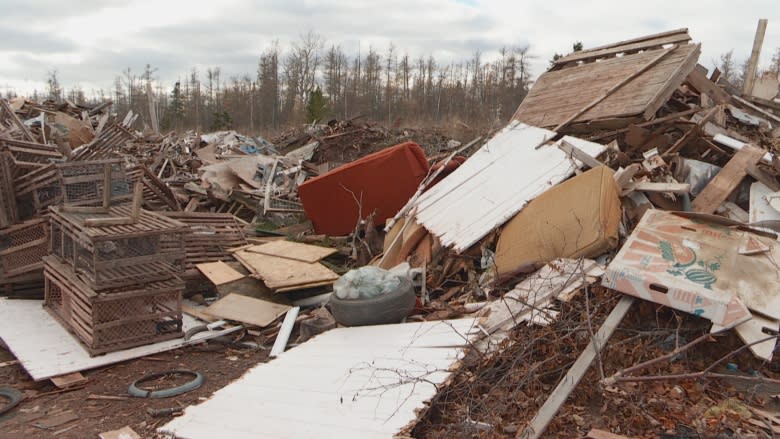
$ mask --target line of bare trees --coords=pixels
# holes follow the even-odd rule
[[[208,68],[203,72],[194,69],[173,84],[163,84],[156,80],[157,70],[148,64],[140,74],[128,68],[116,77],[111,92],[100,90],[87,97],[81,88],[65,90],[60,86],[56,71],[49,72],[47,87],[43,97],[57,100],[66,98],[76,103],[91,103],[112,98],[117,113],[122,114],[130,110],[142,115],[149,126],[149,83],[152,90],[160,125],[165,130],[197,129],[203,131],[230,128],[249,133],[261,133],[312,120],[343,119],[359,116],[391,125],[407,125],[456,121],[477,125],[508,119],[532,85],[529,47],[502,48],[497,59],[485,61],[479,50],[466,60],[440,64],[433,56],[413,58],[392,45],[383,54],[371,47],[364,54],[349,55],[337,44],[328,44],[317,34],[307,33],[285,50],[277,42],[260,54],[256,73],[225,77],[219,67]]]

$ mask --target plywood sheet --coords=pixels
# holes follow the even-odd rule
[[[217,261],[217,262],[198,264],[196,268],[215,285],[218,286],[244,278],[245,276],[222,261]]]
[[[417,417],[419,409],[436,394],[439,386],[450,376],[452,365],[462,357],[464,348],[475,332],[473,319],[333,329],[283,353],[276,359],[251,369],[241,378],[217,392],[203,404],[186,408],[183,415],[162,426],[159,431],[190,439],[219,437],[244,438],[391,438]],[[262,422],[258,422],[258,413],[262,414]]]
[[[0,337],[34,380],[38,381],[65,374],[87,370],[178,348],[190,344],[197,343],[203,340],[220,336],[239,330],[240,326],[223,330],[197,333],[188,342],[181,338],[93,357],[81,345],[78,340],[56,321],[42,306],[43,301],[29,300],[16,300],[0,299]],[[191,328],[201,325],[202,322],[184,314],[183,319],[183,328],[185,332]]]
[[[272,256],[242,250],[234,253],[235,257],[248,269],[258,277],[263,280],[267,287],[273,290],[288,289],[295,287],[301,287],[331,283],[338,279],[339,275],[319,263],[310,263]]]
[[[219,300],[204,310],[207,314],[223,319],[236,321],[257,326],[264,327],[270,324],[281,315],[286,313],[291,307],[237,294],[230,294]]]
[[[312,245],[282,240],[278,240],[264,244],[250,247],[247,251],[257,253],[291,259],[303,262],[313,263],[318,261],[337,252],[338,250],[330,248]]]
[[[540,127],[553,127],[568,119],[605,92],[635,72],[659,54],[658,50],[647,51],[543,73],[538,79],[515,113],[512,119]],[[695,67],[700,51],[700,45],[689,44],[680,46],[658,63],[577,118],[573,123],[601,119],[608,119],[640,115],[649,120]]]

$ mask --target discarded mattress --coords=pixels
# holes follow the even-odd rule
[[[424,152],[420,146],[412,142],[406,142],[364,157],[306,182],[299,186],[299,195],[305,211],[317,233],[329,235],[346,235],[354,231],[358,220],[376,212],[373,219],[375,225],[383,225],[387,219],[393,216],[406,204],[428,172],[428,163]],[[363,210],[357,209],[360,204]]]
[[[666,306],[703,317],[722,327],[732,327],[751,318],[749,308],[776,320],[780,319],[780,294],[776,287],[780,277],[776,263],[780,258],[780,247],[776,239],[754,233],[739,223],[722,218],[708,215],[648,210],[625,244],[608,267],[602,282],[604,286]]]
[[[621,211],[617,185],[613,178],[613,172],[607,167],[603,166],[588,171],[552,188],[531,202],[511,220],[507,224],[501,233],[497,246],[495,262],[499,276],[521,271],[531,271],[559,257],[572,258],[597,256],[617,245]]]

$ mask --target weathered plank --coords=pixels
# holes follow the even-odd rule
[[[526,429],[519,433],[516,437],[524,439],[536,439],[540,437],[570,394],[578,384],[595,358],[597,354],[604,346],[619,324],[628,312],[634,301],[633,297],[623,296],[602,325],[594,337],[550,395],[534,417]]]
[[[763,149],[751,146],[745,146],[737,152],[725,166],[707,185],[692,203],[692,208],[695,212],[712,214],[723,203],[740,183],[747,174],[748,167],[755,165],[761,160],[765,153]]]

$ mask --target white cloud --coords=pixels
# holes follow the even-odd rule
[[[4,0],[0,20],[0,87],[11,86],[24,93],[41,84],[49,70],[56,68],[64,85],[110,89],[114,77],[128,66],[139,73],[147,62],[158,68],[158,77],[165,85],[187,75],[191,67],[221,66],[224,79],[234,74],[254,73],[258,55],[277,38],[284,49],[309,29],[322,35],[328,43],[339,44],[352,55],[371,46],[384,52],[391,41],[401,53],[407,52],[414,57],[432,54],[442,62],[467,58],[478,48],[489,58],[501,47],[531,45],[534,73],[541,73],[554,53],[569,51],[573,41],[581,41],[588,47],[687,26],[695,40],[702,43],[701,63],[709,68],[721,53],[733,49],[739,63],[749,55],[758,18],[770,19],[760,64],[767,66],[776,47],[780,47],[780,4],[778,0],[713,1],[647,0],[639,2],[603,0],[586,1],[430,0],[363,1],[353,0],[294,0],[286,1],[216,0],[88,0],[78,2],[78,6],[57,0]]]

